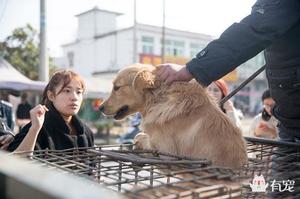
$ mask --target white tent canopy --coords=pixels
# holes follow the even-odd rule
[[[0,58],[0,89],[8,89],[18,91],[25,91],[23,90],[31,91],[43,91],[47,83],[42,81],[35,81],[31,80],[22,74],[18,71],[4,59]],[[116,76],[116,72],[108,72],[102,74],[96,75],[90,78],[85,78],[86,86],[86,91],[85,98],[106,98],[112,89],[112,82],[115,76]]]
[[[35,81],[31,80],[22,74],[18,71],[5,60],[2,58],[0,58],[0,89],[9,89],[19,91],[27,90],[38,91],[42,91],[45,87],[47,83],[42,81]]]

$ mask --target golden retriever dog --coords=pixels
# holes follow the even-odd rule
[[[139,134],[135,137],[136,143],[136,147],[143,149],[152,149],[171,154],[196,158],[204,158],[210,160],[215,165],[233,168],[238,168],[247,162],[246,146],[240,131],[220,109],[217,105],[216,100],[199,84],[195,81],[174,83],[171,85],[162,84],[156,77],[156,68],[150,65],[134,64],[119,71],[113,82],[113,89],[108,99],[104,101],[100,108],[104,114],[112,116],[117,120],[122,119],[129,115],[140,112],[142,116],[142,120],[141,127],[144,132]]]

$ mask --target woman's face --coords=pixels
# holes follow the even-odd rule
[[[48,97],[53,103],[54,107],[62,114],[62,116],[68,117],[77,114],[80,108],[83,98],[83,89],[81,83],[75,79],[73,79],[72,81],[61,90],[63,85],[63,83],[60,84],[56,89],[54,95],[52,92],[48,91],[49,92]],[[62,92],[58,93],[60,90]]]
[[[265,110],[266,110],[269,115],[272,115],[271,110],[274,105],[275,105],[275,101],[271,98],[267,98],[263,100],[263,106]]]
[[[222,98],[222,93],[218,86],[214,83],[211,83],[207,88],[209,93],[210,92],[219,102]]]

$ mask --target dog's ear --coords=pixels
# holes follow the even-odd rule
[[[153,88],[157,87],[156,83],[156,79],[154,74],[149,70],[142,70],[144,71],[139,71],[134,78],[132,85],[132,87],[136,90],[142,91],[142,90],[146,89]]]

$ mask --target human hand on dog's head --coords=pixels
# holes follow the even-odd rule
[[[174,82],[179,81],[185,81],[187,82],[193,79],[193,77],[190,72],[189,73],[185,66],[169,63],[166,64],[162,64],[157,66],[157,75],[159,79],[163,82],[167,83],[169,85]]]

